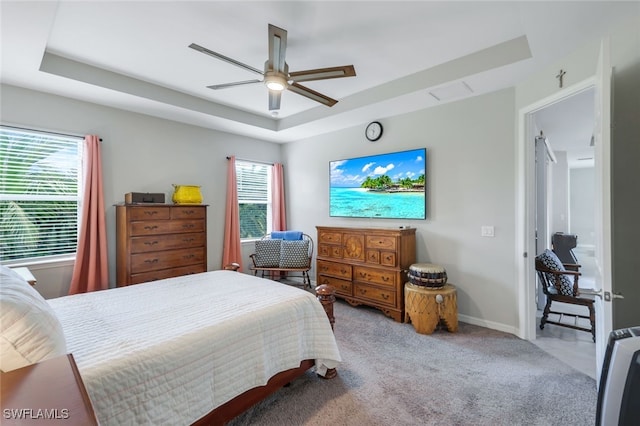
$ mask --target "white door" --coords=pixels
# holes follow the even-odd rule
[[[596,256],[596,288],[601,291],[595,302],[596,318],[596,349],[597,377],[600,377],[603,360],[609,334],[612,330],[612,307],[611,234],[611,172],[610,168],[611,162],[611,78],[612,74],[610,62],[609,38],[601,42],[600,53],[596,73],[595,96],[595,128],[594,132],[596,201],[595,222]]]
[[[610,145],[611,99],[611,70],[609,52],[609,40],[605,39],[602,43],[597,69],[593,78],[577,84],[571,90],[573,94],[592,86],[595,90],[595,126],[594,130],[595,184],[595,232],[596,258],[595,287],[599,295],[596,299],[596,357],[597,377],[599,377],[609,334],[612,330],[612,307],[611,214],[611,149]],[[520,322],[519,337],[529,340],[534,340],[536,335],[535,312],[535,290],[536,274],[529,254],[535,251],[535,181],[534,150],[526,143],[534,137],[531,116],[535,111],[562,98],[554,95],[520,111],[521,143],[519,147],[518,157],[522,166],[519,176],[520,192],[516,218],[519,228],[524,230],[516,246],[524,248],[524,258],[521,251],[515,254],[519,257],[519,279],[522,284],[519,296],[519,314]]]
[[[549,165],[551,154],[545,136],[535,136],[535,156],[536,204],[535,227],[535,255],[542,253],[545,249],[550,248],[549,227]],[[543,292],[539,282],[537,282],[536,290],[537,310],[543,310],[546,303],[546,297]]]

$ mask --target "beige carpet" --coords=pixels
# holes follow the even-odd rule
[[[597,394],[595,380],[563,363],[535,346],[512,335],[462,323],[459,332],[454,334],[440,330],[429,336],[416,334],[411,325],[394,322],[375,309],[364,307],[353,307],[339,301],[336,305],[336,335],[343,359],[338,378],[331,380],[320,379],[310,372],[234,420],[232,425],[464,425],[594,425]]]

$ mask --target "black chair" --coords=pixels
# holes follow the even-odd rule
[[[576,247],[577,243],[577,236],[570,234],[565,234],[561,232],[557,232],[552,235],[552,248],[553,252],[557,255],[561,262],[565,264],[577,264],[579,263],[572,249]]]
[[[561,264],[555,267],[543,254],[536,257],[535,264],[536,270],[542,286],[543,291],[547,299],[540,324],[541,331],[547,323],[578,330],[590,332],[592,335],[592,339],[595,343],[595,318],[594,299],[589,297],[584,297],[580,296],[578,284],[580,274],[579,269],[580,265],[576,264]],[[551,310],[552,302],[560,302],[575,305],[585,306],[588,311],[588,315],[583,315],[555,310]],[[579,325],[562,322],[562,316],[587,319],[590,321],[590,328],[584,327]],[[560,316],[557,321],[548,319],[549,314],[556,314]],[[567,290],[567,283],[573,282]]]

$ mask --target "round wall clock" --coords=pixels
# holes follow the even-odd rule
[[[381,123],[377,121],[373,121],[367,125],[365,133],[366,137],[369,141],[377,141],[382,136],[383,128]]]

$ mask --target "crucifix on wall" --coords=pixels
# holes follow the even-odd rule
[[[566,73],[565,71],[561,69],[557,75],[556,76],[556,77],[559,81],[559,88],[562,88],[563,86],[563,78]]]

